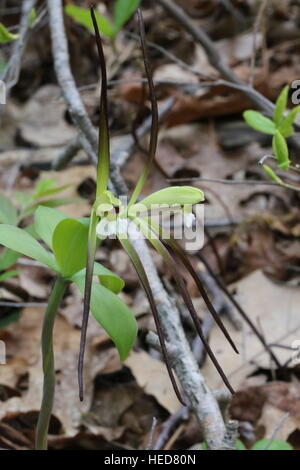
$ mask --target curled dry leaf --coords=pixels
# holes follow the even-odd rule
[[[259,327],[265,337],[268,344],[281,344],[291,347],[293,342],[299,338],[300,330],[300,323],[298,306],[300,301],[300,292],[295,288],[277,285],[268,280],[261,271],[257,271],[235,284],[236,297],[254,323]],[[210,345],[214,350],[218,359],[226,371],[234,387],[239,388],[250,374],[260,367],[267,370],[271,368],[269,355],[264,350],[254,334],[244,323],[242,331],[232,331],[229,324],[229,330],[240,352],[240,355],[233,355],[228,346],[223,340],[217,328],[213,328],[210,338]],[[213,388],[219,388],[221,384],[214,371],[210,362],[206,361],[203,372],[209,383]],[[287,349],[274,348],[274,352],[282,363],[292,358],[292,351]]]

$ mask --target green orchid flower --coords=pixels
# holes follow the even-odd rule
[[[153,208],[167,212],[182,213],[185,225],[191,227],[194,221],[193,206],[204,201],[204,194],[200,189],[189,187],[169,187],[156,192],[139,201],[138,200],[147,178],[155,157],[158,134],[158,114],[156,97],[146,45],[144,24],[140,9],[137,11],[143,57],[148,84],[152,111],[152,122],[148,158],[144,168],[133,191],[128,204],[124,204],[121,199],[108,190],[110,159],[109,135],[107,97],[107,82],[105,61],[102,44],[94,9],[91,7],[91,16],[94,28],[100,64],[102,82],[100,101],[99,145],[97,175],[96,199],[91,212],[88,241],[88,248],[84,296],[84,305],[79,362],[78,367],[79,389],[80,400],[83,400],[83,373],[84,353],[90,304],[91,288],[94,269],[94,258],[97,245],[107,237],[114,236],[118,239],[131,260],[149,301],[156,325],[162,351],[174,390],[179,400],[184,403],[175,380],[168,356],[163,332],[161,327],[156,305],[147,275],[132,242],[132,232],[144,234],[149,241],[170,267],[174,279],[177,284],[193,320],[196,329],[205,347],[208,354],[213,361],[228,388],[233,391],[222,369],[210,348],[202,331],[201,324],[183,280],[178,273],[178,267],[176,263],[181,262],[192,275],[207,306],[217,323],[236,352],[238,352],[230,336],[210,301],[199,277],[193,268],[187,256],[174,240],[165,238],[161,225],[157,225],[152,216]]]

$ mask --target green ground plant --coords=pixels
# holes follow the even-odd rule
[[[258,111],[252,110],[245,111],[243,115],[246,122],[253,129],[265,134],[272,135],[272,146],[277,168],[287,172],[291,167],[291,162],[289,156],[289,151],[287,141],[286,139],[292,136],[295,131],[294,127],[297,116],[300,111],[300,104],[287,112],[288,97],[289,93],[289,86],[285,86],[281,92],[275,104],[275,108],[272,119],[268,118]],[[265,158],[261,163],[264,170],[269,177],[278,184],[289,188],[294,189],[291,186],[283,181],[270,166],[264,163]]]
[[[94,13],[100,32],[107,37],[113,40],[122,28],[125,23],[127,22],[137,9],[140,3],[140,0],[114,0],[113,16],[113,20],[111,21],[96,10]],[[68,4],[65,8],[65,13],[78,23],[85,27],[90,31],[94,31],[93,23],[91,18],[89,9],[82,8],[72,4]]]

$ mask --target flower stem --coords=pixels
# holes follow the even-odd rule
[[[43,388],[43,394],[41,408],[39,415],[36,433],[36,450],[47,450],[47,439],[48,431],[54,399],[55,383],[54,354],[53,353],[53,330],[56,313],[63,296],[68,285],[68,283],[65,279],[57,278],[50,296],[47,308],[45,312],[42,333],[42,346],[43,368],[44,377]]]

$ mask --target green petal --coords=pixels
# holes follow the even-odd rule
[[[25,231],[17,227],[9,225],[1,224],[0,227],[0,243],[10,249],[41,262],[51,268],[57,271],[58,269],[52,254],[48,253],[32,236]]]
[[[138,7],[140,2],[140,0],[116,0],[114,8],[114,30],[116,34],[128,20]]]
[[[65,13],[77,22],[91,31],[94,31],[93,24],[90,15],[90,10],[86,9],[70,4],[64,8]],[[113,31],[113,27],[108,19],[103,16],[97,11],[95,11],[95,14],[99,29],[105,36],[109,37],[113,37],[114,33]]]
[[[193,205],[204,201],[205,197],[203,191],[197,188],[192,187],[188,186],[173,186],[161,190],[154,193],[143,199],[140,203],[149,209],[153,205],[159,204],[176,205]]]
[[[275,182],[280,185],[282,185],[284,184],[280,177],[278,176],[272,168],[267,165],[264,165],[262,166],[267,175]]]

